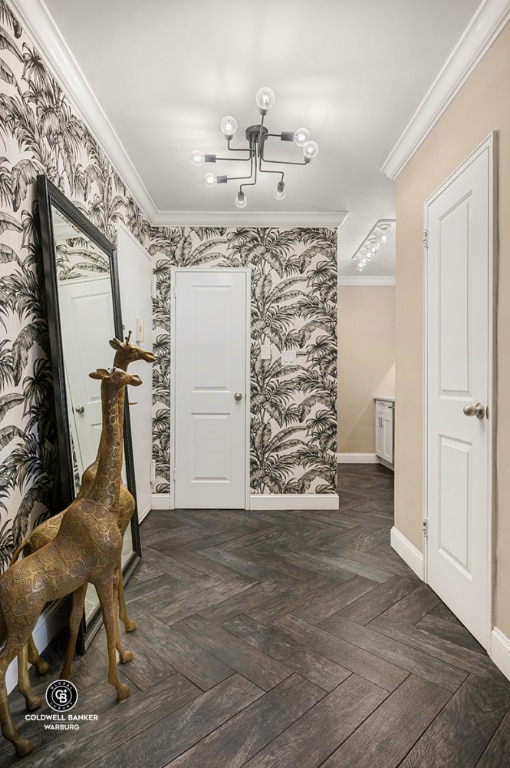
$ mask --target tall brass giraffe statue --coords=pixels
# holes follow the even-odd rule
[[[29,639],[18,655],[18,690],[25,697],[27,708],[32,711],[41,706],[41,699],[32,693],[28,669],[29,662],[35,665],[38,674],[43,675],[48,669],[48,664],[41,659],[31,635]],[[39,524],[19,546],[11,558],[11,566],[22,552],[25,557],[36,551],[54,539],[60,527],[64,514],[68,510],[64,510]],[[126,371],[130,363],[140,360],[151,363],[156,359],[153,354],[130,342],[131,330],[123,343],[115,338],[108,343],[115,351],[113,366]],[[118,515],[119,530],[123,536],[127,529],[135,507],[135,500],[125,485],[121,482]],[[128,633],[136,629],[136,624],[129,619],[125,601],[121,565],[119,563],[118,595],[119,615]],[[94,463],[84,470],[77,498],[82,498],[87,495],[96,474],[98,456]],[[119,632],[117,632],[117,649],[121,663],[125,663],[132,658],[131,652],[124,649],[122,645]],[[125,398],[123,388],[117,394],[118,424],[123,423]]]
[[[120,682],[116,660],[116,635],[118,630],[115,601],[122,544],[122,538],[117,519],[120,495],[123,446],[123,429],[119,419],[118,394],[128,384],[136,386],[142,384],[139,377],[115,368],[110,370],[100,369],[89,375],[101,381],[102,415],[102,430],[95,477],[85,497],[75,499],[67,509],[55,538],[39,550],[9,567],[0,577],[0,721],[2,733],[15,747],[18,756],[27,755],[33,748],[32,743],[18,735],[10,711],[5,681],[7,667],[27,641],[45,604],[73,593],[73,606],[70,619],[70,644],[62,673],[65,678],[71,662],[82,613],[88,582],[94,584],[99,598],[107,639],[109,669],[107,681],[115,687],[119,701],[130,696],[129,687]]]

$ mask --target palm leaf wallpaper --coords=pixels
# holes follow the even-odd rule
[[[172,266],[251,267],[251,493],[335,493],[336,447],[336,232],[328,229],[279,228],[151,227],[86,125],[74,113],[70,103],[6,1],[0,1],[0,519],[0,570],[6,566],[13,549],[41,518],[58,511],[51,506],[56,455],[51,372],[37,219],[35,179],[42,172],[114,243],[118,221],[124,222],[151,255],[157,290],[154,300],[154,352],[158,359],[153,371],[153,457],[157,464],[156,493],[168,493],[170,480],[170,278]],[[101,270],[101,264],[93,265],[89,254],[82,254],[79,239],[59,249],[60,264],[70,278],[83,268]],[[296,350],[296,365],[282,366],[281,349]],[[260,359],[260,344],[271,345],[272,360]]]

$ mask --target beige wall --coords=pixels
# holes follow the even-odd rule
[[[395,288],[391,286],[339,286],[338,291],[338,432],[337,453],[375,453],[375,410],[373,398],[378,395],[393,396],[395,384]]]
[[[430,195],[492,131],[499,131],[499,198],[497,209],[499,216],[499,303],[497,311],[498,366],[497,507],[496,534],[495,625],[510,638],[510,515],[508,511],[510,493],[510,338],[510,24],[508,24],[473,72],[466,83],[397,180],[397,278],[396,301],[396,398],[398,405],[396,428],[395,525],[418,549],[422,551],[423,481],[423,263],[422,237],[424,202]]]

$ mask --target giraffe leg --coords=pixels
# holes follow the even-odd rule
[[[49,667],[48,663],[45,661],[43,661],[38,652],[37,648],[33,639],[32,634],[27,642],[28,648],[28,660],[31,664],[35,665],[38,675],[44,675],[48,671]]]
[[[122,664],[126,663],[132,659],[133,655],[131,651],[124,649],[121,638],[119,623],[116,619],[115,624],[115,639],[116,646],[119,656],[119,660]],[[120,564],[114,576],[114,605],[115,617],[117,614],[117,602],[119,605],[119,619],[121,614],[121,606],[120,599],[122,580],[122,573]],[[122,597],[124,597],[123,588],[122,589]],[[125,601],[124,603],[124,610],[125,608]]]
[[[11,742],[15,748],[17,756],[20,757],[27,755],[33,750],[33,745],[31,741],[20,737],[14,724],[10,710],[5,682],[5,677],[8,665],[15,656],[19,648],[11,648],[8,642],[0,653],[0,722],[2,735]]]
[[[125,600],[124,588],[123,583],[122,572],[119,567],[118,591],[119,609],[119,618],[123,623],[125,627],[126,632],[131,632],[136,629],[136,623],[129,619],[127,612],[127,608]]]
[[[41,706],[41,699],[32,693],[28,670],[28,642],[21,649],[18,655],[18,691],[22,694],[25,699],[27,708],[30,711],[37,709]]]
[[[118,631],[118,623],[116,613],[116,607],[114,597],[114,587],[117,588],[116,577],[95,584],[101,607],[106,635],[109,665],[108,676],[108,682],[115,687],[118,699],[122,700],[126,698],[130,695],[130,688],[125,684],[121,683],[118,673],[116,651],[116,634]]]
[[[70,679],[72,662],[73,660],[77,637],[83,613],[84,604],[88,583],[86,582],[73,592],[72,601],[72,606],[69,623],[70,625],[70,631],[68,643],[66,650],[66,654],[61,674],[61,679]]]

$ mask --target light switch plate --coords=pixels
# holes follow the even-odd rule
[[[262,344],[260,347],[260,358],[264,360],[270,360],[271,358],[271,346],[268,344]]]
[[[296,349],[285,349],[281,351],[281,365],[296,365]]]

